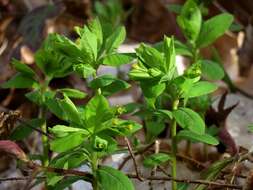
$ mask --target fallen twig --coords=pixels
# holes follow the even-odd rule
[[[127,144],[127,145],[130,155],[132,158],[134,165],[134,166],[136,173],[137,178],[141,181],[143,181],[143,180],[139,173],[137,164],[134,153],[133,152],[132,148],[129,141],[127,137],[124,138]]]
[[[4,178],[0,178],[0,183],[8,181],[22,181],[29,180],[32,178],[29,176],[26,176],[22,177],[16,177]],[[44,179],[47,177],[42,177],[44,176],[40,177],[36,177],[36,179]]]
[[[147,180],[151,180],[168,181],[173,181],[185,183],[195,184],[199,184],[206,185],[210,187],[213,186],[217,186],[225,188],[236,189],[243,189],[243,187],[238,185],[225,184],[216,182],[209,181],[203,180],[197,180],[181,179],[173,179],[172,177],[168,177],[152,176],[148,176],[146,177],[142,176],[143,179]],[[126,175],[130,178],[139,178],[134,174],[128,174]]]
[[[133,154],[136,155],[143,154],[144,153],[150,149],[154,144],[154,142],[150,144],[140,150],[137,151]],[[121,170],[128,161],[130,158],[131,160],[131,155],[130,155],[126,157],[125,157],[121,164],[119,165],[118,169]]]

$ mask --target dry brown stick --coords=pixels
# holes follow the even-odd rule
[[[167,176],[171,177],[172,176],[168,173],[167,172],[165,169],[160,166],[157,166],[158,169]]]
[[[66,176],[75,176],[88,177],[86,178],[92,177],[92,175],[91,173],[77,170],[70,169],[66,169],[50,167],[45,167],[33,162],[29,161],[27,164],[27,165],[29,168],[38,172],[41,171],[43,171],[55,173]],[[20,177],[4,178],[0,178],[0,182],[5,181],[25,180],[30,180],[31,178],[31,176],[28,176],[24,177]],[[33,177],[36,178],[42,178],[42,179],[46,177]]]
[[[206,167],[204,164],[192,158],[181,154],[179,154],[175,155],[179,158],[184,159],[182,160],[186,160],[194,164],[199,168],[200,167],[203,169],[207,168]]]
[[[242,186],[237,185],[225,184],[203,180],[198,180],[180,179],[174,179],[171,177],[150,176],[144,177],[142,176],[142,179],[149,180],[169,181],[173,181],[172,180],[179,182],[195,184],[200,184],[209,186],[214,186],[226,188],[237,189],[243,189]],[[73,170],[70,173],[70,170],[58,169],[54,168],[52,169],[51,167],[50,172],[54,172],[68,174],[74,174],[80,176],[86,176],[91,174],[88,174],[90,173]],[[0,178],[0,183],[4,181],[14,181],[25,180],[29,180],[30,178],[30,176],[26,177],[18,177],[4,178]],[[126,175],[130,178],[134,178],[139,179],[139,177],[135,174],[128,174]],[[36,179],[45,179],[45,177],[36,177]]]
[[[23,190],[24,190],[31,189],[29,188],[32,182],[36,177],[36,176],[38,173],[37,169],[36,171],[35,169],[29,177],[31,178],[27,180],[23,188]]]
[[[21,181],[30,180],[31,177],[30,176],[26,176],[24,177],[16,177],[4,178],[0,178],[0,184],[1,182],[10,181]],[[44,179],[47,177],[36,177],[36,179]]]
[[[142,176],[143,179],[147,180],[151,180],[168,181],[175,181],[184,183],[197,184],[206,185],[210,187],[212,186],[216,186],[225,188],[238,189],[242,189],[242,186],[237,185],[225,184],[203,180],[197,180],[181,179],[173,179],[172,177],[168,177],[152,176],[148,176],[146,177]],[[139,178],[136,175],[132,174],[128,174],[126,175],[130,178]]]
[[[149,150],[154,144],[154,142],[148,145],[142,149],[137,151],[137,152],[134,153],[134,155],[137,155],[142,154]],[[123,161],[121,163],[118,168],[118,170],[121,170],[127,162],[130,158],[131,160],[131,155],[130,155],[126,157],[125,157]]]
[[[175,181],[184,183],[199,184],[206,185],[210,187],[210,186],[214,186],[226,188],[237,189],[243,189],[243,187],[238,185],[224,184],[216,182],[214,182],[203,180],[198,180],[180,179],[174,179],[171,177],[166,177],[154,176],[150,176],[144,177],[142,176],[143,179],[148,180],[153,180],[166,181],[170,181],[174,180]],[[0,178],[0,183],[6,181],[12,181],[29,180],[30,178],[30,176],[25,176],[27,177],[18,177],[4,178]],[[128,174],[126,175],[130,178],[134,178],[138,179],[138,178],[136,174]],[[36,179],[45,179],[45,177],[36,177]],[[79,172],[78,174],[80,174]],[[82,175],[83,177],[83,174]]]
[[[143,180],[138,170],[138,168],[134,153],[133,152],[132,148],[129,141],[127,137],[124,138],[127,144],[128,150],[133,161],[134,166],[136,173],[137,178],[141,181],[143,181]]]
[[[92,175],[91,173],[77,170],[70,169],[66,169],[50,167],[45,167],[35,163],[31,162],[29,164],[28,162],[28,167],[32,168],[30,169],[40,170],[48,172],[57,173],[61,175],[72,175],[76,176],[91,177]]]
[[[187,156],[181,154],[177,154],[177,157],[182,159],[185,160],[186,160],[194,164],[198,167],[202,167],[200,168],[205,169],[207,168],[207,166],[200,162],[194,159]],[[149,149],[153,147],[153,143],[149,145],[138,151],[134,153],[136,155],[144,153],[149,150]],[[121,170],[129,159],[131,159],[131,156],[130,155],[126,157],[119,166],[118,169]],[[236,177],[242,178],[246,178],[248,177],[240,174],[237,174]],[[228,171],[221,171],[221,173],[225,174],[229,174],[232,172]],[[171,152],[165,151],[160,151],[165,153],[169,153]],[[166,175],[165,172],[164,174]]]

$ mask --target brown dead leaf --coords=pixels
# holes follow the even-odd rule
[[[0,140],[0,151],[3,152],[4,152],[13,156],[16,158],[25,162],[28,162],[29,160],[25,153],[24,152],[15,142],[8,140]]]

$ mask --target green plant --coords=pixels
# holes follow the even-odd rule
[[[118,18],[106,14],[107,6],[117,6],[110,0],[105,7],[97,2],[95,7],[100,14],[100,19],[115,18],[113,26],[108,27],[108,21],[100,21],[96,18],[82,28],[76,27],[75,29],[79,37],[74,41],[57,34],[50,34],[36,54],[35,59],[36,65],[42,73],[37,73],[26,65],[16,60],[12,62],[18,73],[1,87],[5,88],[29,88],[33,90],[25,95],[31,101],[37,104],[40,108],[39,119],[33,119],[27,123],[34,127],[41,127],[44,152],[41,156],[42,166],[29,162],[29,163],[37,173],[43,173],[46,177],[46,184],[49,189],[63,189],[80,179],[90,182],[94,189],[114,190],[123,189],[130,190],[135,188],[132,183],[125,174],[111,167],[101,165],[101,160],[110,155],[126,150],[118,147],[117,136],[133,139],[137,151],[141,147],[138,141],[134,141],[134,134],[143,127],[133,120],[122,119],[120,116],[127,113],[134,113],[144,120],[146,132],[146,141],[143,146],[149,145],[157,139],[158,135],[168,128],[170,129],[171,148],[170,153],[157,153],[147,156],[143,162],[146,167],[156,167],[166,162],[171,161],[172,189],[176,190],[179,186],[175,180],[177,176],[176,164],[177,145],[179,141],[186,140],[190,143],[199,142],[216,146],[219,142],[215,135],[208,130],[204,121],[206,109],[210,106],[210,99],[208,95],[217,89],[217,85],[206,80],[221,80],[224,76],[224,69],[215,61],[202,59],[199,50],[211,44],[229,28],[233,20],[231,14],[221,14],[203,22],[201,4],[193,0],[188,0],[181,9],[177,20],[187,42],[183,43],[173,38],[165,36],[163,41],[153,46],[153,47],[142,43],[135,54],[117,53],[118,46],[124,42],[126,34],[124,27],[118,25]],[[99,66],[104,65],[117,67],[131,62],[136,59],[129,74],[130,79],[138,83],[144,96],[145,105],[131,104],[118,107],[110,106],[106,97],[130,87],[129,83],[111,75],[96,76]],[[71,99],[84,99],[88,94],[79,90],[70,88],[54,89],[50,88],[50,83],[53,79],[65,77],[74,73],[85,79],[89,78],[88,87],[94,91],[87,104],[76,106]],[[190,58],[191,63],[182,75],[178,75],[175,57],[179,54]],[[31,133],[31,129],[23,131],[17,128],[12,135],[12,140],[19,140],[26,137]],[[55,127],[46,125],[48,111],[52,113],[62,120]],[[84,164],[88,165],[90,171],[84,172],[72,170]],[[128,142],[128,151],[134,157],[131,147]],[[50,151],[58,154],[53,157]],[[136,168],[137,178],[141,179]],[[186,188],[185,184],[179,184]]]
[[[96,0],[94,4],[94,14],[99,17],[100,20],[103,25],[105,25],[109,24],[114,28],[122,24],[126,19],[129,13],[124,10],[123,7],[121,0],[109,0],[103,3],[98,0]]]
[[[227,30],[228,30],[233,20],[233,16],[226,13],[218,15],[203,22],[200,6],[195,0],[188,0],[181,9],[177,21],[187,41],[185,44],[171,38],[165,37],[162,42],[153,47],[142,44],[136,51],[138,63],[134,65],[129,75],[134,80],[139,82],[145,98],[148,112],[144,117],[148,135],[155,139],[159,133],[163,131],[165,127],[164,123],[169,122],[171,132],[170,132],[172,144],[170,157],[171,163],[171,173],[173,178],[177,178],[176,171],[176,164],[177,142],[183,139],[193,142],[202,142],[207,144],[218,145],[218,140],[211,135],[205,128],[204,115],[208,106],[204,108],[200,115],[189,107],[194,99],[199,99],[216,90],[217,86],[213,83],[200,79],[217,80],[221,80],[224,76],[223,68],[217,62],[202,59],[199,53],[200,49],[210,45]],[[191,61],[191,65],[185,71],[183,75],[178,76],[175,63],[175,58],[176,54],[186,55]],[[177,183],[173,180],[172,185],[173,190],[177,190]],[[183,128],[177,133],[177,126]],[[170,102],[170,108],[167,107],[168,102]],[[208,105],[208,97],[206,100]]]
[[[44,150],[41,159],[43,163],[43,167],[51,167],[68,169],[77,167],[85,163],[92,169],[93,176],[85,180],[92,181],[94,189],[98,189],[101,185],[109,188],[110,183],[118,184],[124,184],[127,189],[133,189],[132,183],[122,174],[118,171],[112,168],[103,166],[98,168],[99,161],[104,157],[113,153],[118,150],[114,136],[130,136],[140,129],[142,125],[130,120],[123,120],[118,117],[125,111],[119,107],[110,107],[108,101],[105,97],[131,86],[127,83],[111,75],[96,76],[96,71],[101,64],[116,66],[127,63],[133,59],[131,54],[121,54],[116,52],[117,47],[125,40],[125,31],[124,27],[119,27],[112,31],[104,31],[102,28],[98,19],[95,19],[83,28],[76,28],[79,38],[74,42],[63,36],[56,34],[49,35],[41,48],[36,52],[35,59],[36,65],[44,75],[42,76],[26,65],[14,59],[12,63],[18,72],[14,77],[2,85],[3,88],[30,88],[33,90],[25,95],[28,99],[40,106],[39,119],[33,119],[27,123],[35,128],[40,126],[43,134],[50,132],[54,138],[49,140],[47,135],[42,135],[43,147]],[[82,78],[93,77],[89,85],[96,92],[87,104],[77,107],[74,104],[71,99],[79,98],[84,98],[87,94],[79,90],[70,88],[54,89],[50,89],[50,82],[55,78],[61,78],[66,76],[73,72],[77,72]],[[49,128],[46,124],[47,111],[50,111],[65,122],[65,125],[61,124]],[[57,188],[57,183],[64,178],[53,173],[48,173],[47,178],[47,186]],[[13,133],[11,138],[14,140],[19,140],[28,136],[32,130],[21,131],[19,126]],[[49,147],[51,151],[59,153],[55,158],[51,159],[49,152]],[[116,182],[109,176],[115,176],[118,180]],[[73,178],[68,179],[73,184]],[[59,182],[58,186],[63,185]],[[115,189],[120,188],[120,185]]]

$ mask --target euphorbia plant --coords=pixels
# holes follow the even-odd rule
[[[171,37],[165,36],[163,41],[152,47],[142,43],[135,54],[120,53],[116,51],[119,45],[124,41],[126,33],[124,27],[120,26],[109,27],[103,24],[97,19],[90,21],[83,28],[75,27],[78,37],[75,41],[57,34],[51,34],[45,41],[42,47],[35,55],[35,61],[38,68],[42,71],[42,75],[21,62],[14,60],[13,65],[19,73],[3,85],[4,88],[29,88],[33,90],[25,95],[28,99],[40,106],[40,119],[34,119],[28,122],[35,127],[41,126],[43,133],[43,141],[44,151],[42,155],[43,167],[48,188],[57,189],[62,189],[80,179],[90,182],[94,189],[116,190],[123,189],[129,190],[134,189],[133,184],[124,173],[113,168],[102,165],[102,159],[110,155],[123,151],[117,145],[116,136],[130,137],[143,126],[132,120],[123,119],[119,116],[129,111],[126,106],[118,107],[110,106],[107,97],[115,93],[130,87],[128,83],[112,75],[105,75],[97,76],[97,71],[101,65],[118,66],[128,63],[136,59],[129,74],[131,80],[137,81],[144,95],[145,103],[136,114],[143,118],[146,130],[146,140],[148,145],[155,140],[160,133],[168,128],[170,132],[171,148],[170,154],[156,153],[145,158],[144,165],[150,167],[154,167],[168,161],[171,161],[171,174],[173,179],[177,178],[176,163],[177,145],[179,141],[184,140],[191,142],[200,142],[216,146],[219,143],[215,135],[209,134],[204,121],[205,111],[210,104],[208,95],[217,89],[217,85],[206,80],[221,80],[224,75],[223,68],[213,61],[201,59],[200,49],[212,43],[228,29],[233,19],[230,14],[221,14],[203,22],[200,6],[195,0],[188,0],[182,8],[177,20],[187,41],[185,44]],[[50,89],[50,82],[55,78],[62,78],[72,73],[76,73],[81,77],[87,80],[88,86],[93,90],[93,94],[89,99],[88,103],[83,105],[75,105],[71,99],[84,98],[87,94],[79,90],[70,88]],[[175,56],[178,54],[186,56],[192,61],[182,75],[178,75]],[[64,176],[64,174],[73,173],[72,169],[85,164],[89,169],[87,175],[75,176]],[[46,126],[47,114],[49,111],[58,117],[61,121],[56,126]],[[22,132],[17,129],[12,136],[13,140],[27,137],[31,131]],[[206,106],[202,105],[201,110],[194,110],[194,104],[198,101],[203,101]],[[172,180],[172,190],[177,190],[177,183]],[[62,169],[63,173],[56,173],[52,168]],[[58,154],[53,157],[49,152],[49,148],[53,152]],[[53,137],[48,139],[49,132]]]
[[[35,59],[36,64],[42,72],[43,76],[37,73],[27,65],[16,60],[12,61],[14,66],[19,73],[1,86],[4,88],[32,88],[32,92],[27,93],[26,97],[33,102],[40,106],[42,113],[38,115],[44,120],[34,119],[27,123],[37,128],[40,124],[43,132],[43,138],[44,151],[41,159],[44,167],[50,167],[68,169],[79,167],[83,164],[87,164],[91,168],[92,177],[88,175],[83,179],[92,183],[94,189],[109,189],[112,183],[116,189],[121,189],[123,184],[125,189],[133,189],[133,185],[124,174],[110,167],[103,166],[99,167],[99,163],[101,159],[117,151],[117,143],[115,139],[116,136],[130,136],[140,129],[142,125],[130,120],[123,120],[118,117],[124,112],[124,109],[117,107],[110,107],[108,100],[104,97],[130,87],[128,83],[110,75],[97,76],[96,72],[100,64],[116,66],[127,63],[133,59],[131,54],[122,54],[116,52],[117,47],[125,40],[125,31],[124,27],[118,27],[113,32],[111,28],[102,29],[98,19],[95,19],[83,28],[76,28],[79,38],[74,42],[63,36],[52,34],[45,40],[41,49],[36,52]],[[94,79],[89,83],[90,88],[94,89],[94,95],[86,105],[76,107],[70,98],[84,98],[87,94],[79,90],[70,88],[56,89],[50,89],[50,82],[55,78],[62,78],[73,72],[77,73],[84,78],[90,77]],[[58,176],[52,173],[47,173],[47,186],[54,189],[64,187],[81,178],[69,177],[67,181],[58,182],[65,176]],[[48,110],[65,122],[50,128],[46,126],[45,120]],[[12,134],[12,139],[19,140],[28,136],[31,131],[24,128],[25,132],[21,131],[18,127]],[[50,145],[50,150],[59,154],[55,158],[50,158],[49,152],[48,141]],[[53,135],[53,139],[47,137],[48,131]]]
[[[213,145],[217,145],[219,141],[208,132],[203,119],[206,107],[200,115],[189,107],[191,101],[205,96],[210,93],[215,91],[218,87],[213,83],[201,79],[219,80],[224,77],[223,67],[211,60],[204,60],[199,53],[200,49],[210,45],[228,29],[232,23],[233,19],[231,15],[226,13],[213,17],[206,21],[203,21],[200,6],[203,6],[195,0],[188,0],[181,9],[177,21],[188,43],[184,44],[171,38],[165,37],[163,41],[153,47],[143,44],[135,51],[138,59],[138,63],[134,65],[130,73],[130,77],[134,80],[139,82],[146,101],[147,108],[149,112],[145,117],[147,132],[156,137],[163,131],[165,127],[164,122],[168,121],[169,123],[171,141],[171,155],[161,157],[162,154],[152,155],[153,166],[166,161],[171,160],[171,174],[173,178],[177,178],[176,171],[176,164],[177,142],[183,139],[193,142],[201,142]],[[186,55],[191,61],[190,66],[185,70],[184,74],[179,76],[177,73],[175,59],[176,54]],[[172,185],[173,190],[177,190],[177,183],[173,180]],[[183,128],[177,133],[177,126]]]
[[[165,37],[163,43],[162,51],[159,51],[152,47],[143,44],[136,50],[138,59],[138,63],[134,65],[129,75],[133,79],[139,82],[143,92],[147,105],[146,109],[150,113],[145,117],[146,123],[147,131],[154,135],[158,135],[165,127],[164,122],[169,122],[170,126],[170,131],[172,143],[171,146],[171,153],[168,158],[172,163],[172,169],[171,173],[174,178],[176,178],[176,161],[177,145],[178,141],[184,139],[196,142],[201,142],[213,145],[217,145],[218,141],[213,137],[205,132],[205,123],[199,114],[193,110],[187,107],[187,103],[188,99],[208,94],[216,90],[218,86],[206,81],[200,81],[200,72],[191,66],[187,69],[183,75],[178,76],[175,63],[175,56],[174,39],[172,38]],[[168,102],[170,103],[170,107],[165,107],[163,103]],[[179,125],[182,129],[177,134],[177,125]],[[173,189],[176,189],[176,183],[172,181],[173,185]],[[153,112],[153,116],[149,114]]]

